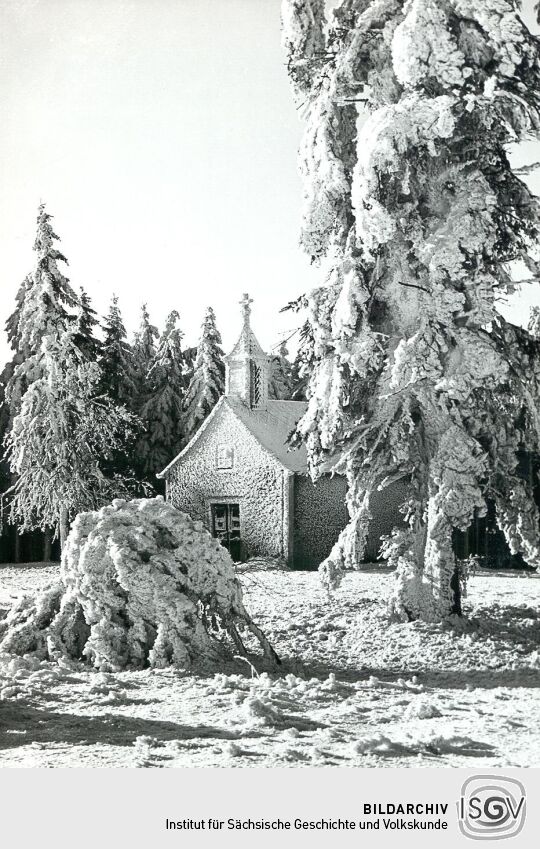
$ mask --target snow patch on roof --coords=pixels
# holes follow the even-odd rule
[[[304,445],[297,449],[290,449],[288,442],[290,436],[295,429],[297,423],[307,409],[307,403],[299,401],[267,400],[266,409],[250,408],[239,399],[228,396],[224,399],[228,405],[264,448],[272,454],[286,468],[295,472],[307,472],[307,453]]]

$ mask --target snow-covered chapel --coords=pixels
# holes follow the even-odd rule
[[[304,402],[268,399],[269,357],[262,349],[250,325],[250,298],[245,294],[241,303],[243,324],[239,339],[227,357],[225,393],[191,440],[158,477],[165,478],[167,497],[176,507],[203,521],[213,535],[221,540],[236,560],[257,556],[277,557],[298,568],[313,568],[327,555],[348,519],[345,503],[345,483],[343,478],[326,476],[314,485],[308,475],[305,448],[290,450],[287,441],[307,406]]]
[[[308,406],[305,402],[268,399],[269,357],[262,349],[250,325],[250,298],[245,294],[241,302],[243,325],[238,341],[227,358],[225,393],[190,441],[177,456],[158,476],[165,479],[167,497],[173,505],[202,521],[215,537],[219,538],[236,561],[256,556],[280,557],[295,568],[315,568],[328,554],[349,519],[345,503],[346,483],[344,477],[324,475],[314,485],[308,474],[306,448],[290,449],[288,439]],[[368,556],[376,557],[381,529],[376,527]]]

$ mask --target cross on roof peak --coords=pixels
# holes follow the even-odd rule
[[[253,302],[248,293],[244,293],[240,302],[242,310],[244,324],[249,324],[249,318],[251,311],[251,305]]]

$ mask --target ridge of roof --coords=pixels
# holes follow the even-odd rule
[[[268,400],[266,409],[248,407],[241,399],[223,395],[219,400],[209,415],[191,439],[177,455],[156,477],[162,479],[190,450],[198,441],[222,407],[226,405],[236,416],[244,426],[256,439],[263,448],[286,469],[293,472],[307,472],[307,453],[304,445],[294,449],[288,448],[287,441],[307,407],[307,402],[298,401]]]
[[[221,396],[216,404],[210,413],[189,441],[162,471],[156,474],[157,479],[163,479],[167,473],[188,451],[199,439],[205,431],[217,413],[218,409],[222,407],[226,396]]]

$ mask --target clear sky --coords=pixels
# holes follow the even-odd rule
[[[126,323],[133,331],[141,302],[147,301],[153,321],[161,326],[169,309],[179,310],[187,344],[195,344],[205,306],[214,305],[226,348],[231,347],[240,328],[238,300],[245,290],[253,296],[253,325],[263,346],[269,349],[295,321],[293,314],[278,315],[281,306],[318,282],[318,274],[297,246],[302,189],[297,172],[297,150],[303,125],[292,103],[280,43],[280,0],[0,0],[0,208],[1,326],[12,309],[15,291],[35,260],[32,249],[38,203],[45,200],[70,265],[68,274],[74,286],[84,285],[102,314],[114,291],[119,295]],[[530,285],[510,309],[514,320],[523,320],[531,303],[540,303],[540,295]],[[540,158],[540,146],[530,146],[519,156],[528,162]],[[529,24],[534,0],[525,0]],[[0,357],[8,351],[0,339]]]
[[[195,342],[205,305],[213,305],[227,348],[240,331],[239,300],[245,290],[254,296],[253,319],[262,345],[274,345],[281,331],[296,324],[293,315],[279,316],[279,308],[316,282],[316,273],[297,246],[301,196],[296,160],[302,125],[292,103],[280,43],[280,0],[1,0],[0,7],[1,50],[0,83],[1,140],[0,249],[2,276],[1,324],[11,309],[17,287],[32,266],[36,211],[40,201],[45,200],[69,263],[71,284],[85,286],[100,311],[105,310],[112,292],[118,293],[128,326],[134,328],[141,302],[147,300],[153,320],[162,325],[168,310],[178,308],[189,342]]]

